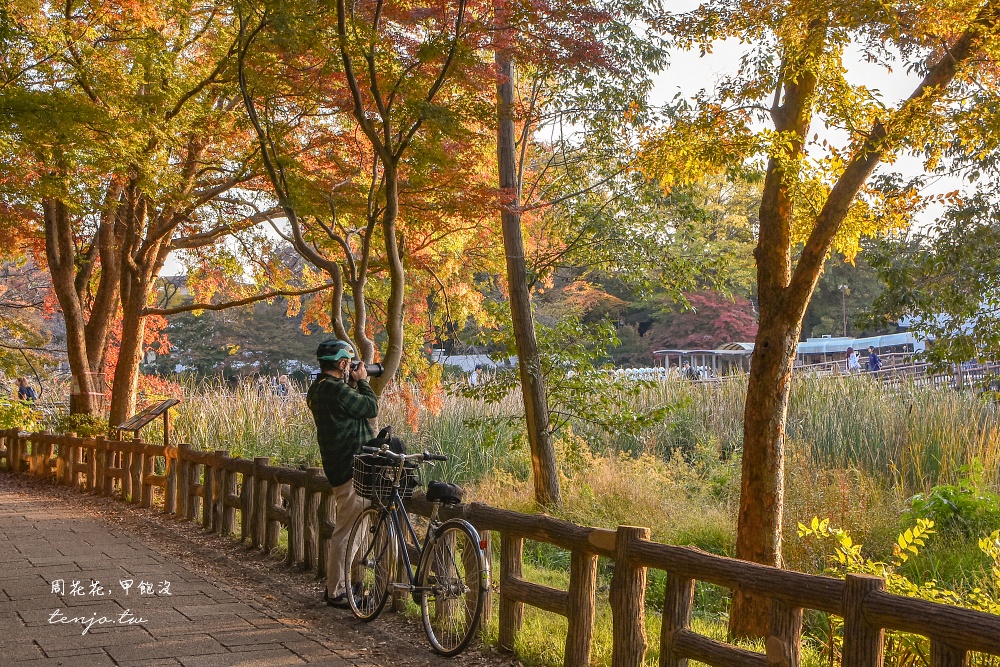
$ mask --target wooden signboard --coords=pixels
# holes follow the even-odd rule
[[[137,437],[140,430],[158,417],[162,415],[164,419],[164,445],[169,445],[169,409],[182,401],[176,398],[170,398],[154,404],[147,407],[117,427],[120,436],[122,433],[129,432],[133,433],[133,438]]]

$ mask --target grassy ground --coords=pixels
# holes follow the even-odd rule
[[[970,464],[979,463],[976,485],[983,493],[1000,491],[1000,413],[996,404],[968,392],[910,387],[889,390],[864,378],[797,379],[789,408],[784,549],[786,567],[817,573],[829,565],[829,551],[817,542],[799,538],[796,525],[817,516],[848,532],[870,558],[888,560],[898,533],[913,520],[902,515],[912,495],[968,479]],[[640,408],[668,407],[669,417],[637,438],[604,432],[578,420],[559,434],[556,442],[565,503],[558,515],[577,523],[612,528],[619,524],[648,525],[657,541],[692,545],[717,554],[732,555],[739,485],[742,418],[745,382],[737,380],[714,385],[673,382],[652,385],[637,400]],[[520,511],[537,511],[531,497],[529,459],[515,399],[497,405],[446,395],[438,412],[414,408],[395,396],[384,397],[379,423],[392,425],[412,451],[425,449],[449,454],[450,461],[434,470],[434,476],[464,483],[469,498]],[[286,465],[318,465],[312,420],[301,396],[281,398],[244,390],[235,394],[207,387],[189,391],[175,418],[175,439],[245,457],[266,456]],[[972,532],[943,528],[902,571],[917,583],[933,580],[958,591],[997,587]],[[562,647],[551,641],[564,621],[543,612],[530,612],[521,635],[520,656],[528,664],[561,664]],[[529,545],[525,553],[530,578],[565,587],[569,555],[546,545]],[[696,612],[699,629],[710,636],[723,636],[729,604],[725,592],[699,585]],[[601,564],[602,583],[594,654],[597,665],[610,663],[610,615],[605,602],[611,567]],[[816,614],[808,619],[807,665],[830,660],[829,620]],[[662,574],[650,573],[649,637],[658,636],[657,600],[662,600]],[[416,429],[407,423],[416,414]]]

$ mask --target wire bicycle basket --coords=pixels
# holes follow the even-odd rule
[[[362,454],[354,456],[353,483],[355,492],[360,496],[371,501],[378,500],[384,502],[388,500],[391,494],[398,464],[376,454]],[[404,466],[400,481],[400,496],[405,499],[411,497],[414,489],[417,485],[416,466],[409,464]]]

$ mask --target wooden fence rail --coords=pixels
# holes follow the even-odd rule
[[[499,643],[512,651],[527,605],[568,618],[564,665],[578,667],[589,664],[594,627],[598,556],[614,560],[614,571],[609,592],[613,626],[612,667],[640,667],[648,649],[645,594],[647,571],[651,568],[667,572],[659,646],[660,667],[686,667],[690,659],[719,667],[798,667],[800,656],[803,610],[817,610],[843,617],[843,667],[882,667],[885,630],[901,630],[930,638],[930,667],[959,667],[967,664],[969,651],[1000,655],[1000,616],[887,593],[883,578],[851,574],[844,580],[783,570],[709,554],[693,548],[650,542],[648,528],[621,526],[616,530],[585,527],[543,515],[528,515],[472,503],[442,509],[445,517],[458,516],[470,521],[484,536],[499,535]],[[270,554],[284,529],[289,537],[285,563],[325,574],[333,510],[332,491],[321,469],[296,470],[270,465],[267,457],[248,460],[230,457],[228,451],[200,451],[187,444],[168,447],[140,442],[25,433],[0,430],[0,469],[34,476],[99,495],[120,494],[121,499],[148,508],[158,507],[179,519],[198,522],[208,531],[235,538]],[[757,594],[771,599],[770,629],[761,654],[701,636],[690,628],[696,580]],[[543,542],[571,552],[568,591],[529,582],[523,577],[524,540]],[[410,502],[409,511],[427,516],[431,506],[418,495]]]

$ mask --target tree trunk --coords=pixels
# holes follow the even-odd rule
[[[527,279],[519,206],[519,187],[516,169],[512,63],[508,54],[497,51],[495,57],[500,79],[498,83],[498,151],[499,183],[502,199],[501,218],[513,330],[518,358],[518,366],[525,409],[526,427],[530,447],[536,501],[543,506],[559,505],[561,501],[558,476],[549,428],[549,416],[544,380],[535,332]]]
[[[142,313],[149,290],[149,285],[143,290],[142,281],[135,281],[127,299],[123,299],[123,314],[121,342],[118,361],[115,368],[109,419],[110,424],[114,427],[125,421],[135,413],[138,384],[139,368],[143,352],[142,343],[144,338],[146,318]]]
[[[43,203],[43,216],[45,228],[46,255],[53,286],[63,314],[66,328],[66,342],[69,361],[75,391],[71,394],[70,413],[94,414],[98,406],[93,399],[94,390],[85,332],[85,314],[75,286],[77,268],[75,243],[72,237],[72,225],[68,208],[63,201],[56,199],[46,199]]]
[[[135,414],[136,398],[139,387],[139,364],[142,360],[142,340],[146,332],[146,318],[133,308],[129,308],[122,316],[122,335],[121,348],[118,353],[118,364],[115,368],[115,375],[111,393],[111,409],[108,419],[112,426],[116,426]]]
[[[390,274],[390,291],[386,309],[385,327],[387,339],[382,361],[385,371],[381,377],[372,379],[371,384],[373,390],[378,394],[382,392],[399,368],[403,352],[403,338],[405,282],[405,271],[402,258],[402,251],[397,240],[395,223],[398,217],[398,171],[396,165],[383,165],[383,176],[385,180],[385,207],[382,217],[382,226],[386,251],[386,257]],[[366,332],[355,327],[359,342],[368,338]],[[356,322],[361,320],[361,311],[356,313]]]
[[[784,437],[794,358],[802,320],[779,311],[765,316],[763,311],[753,353],[744,417],[744,438],[736,555],[739,559],[781,567],[782,528],[784,495]],[[736,637],[766,637],[770,613],[768,601],[764,598],[743,595],[736,589],[730,619],[730,635]]]
[[[347,340],[348,336],[343,319],[343,301],[344,293],[343,276],[339,266],[334,263],[333,270],[327,272],[334,284],[334,288],[331,297],[331,322],[334,333],[339,340]]]

